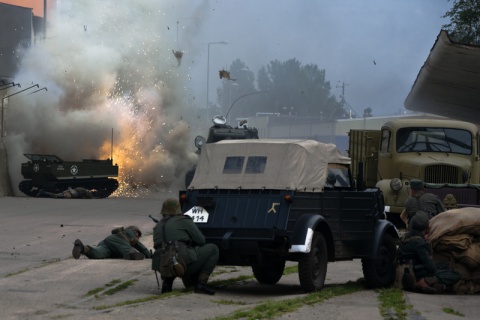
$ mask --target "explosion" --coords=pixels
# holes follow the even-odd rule
[[[114,164],[118,164],[120,186],[115,195],[132,195],[135,188],[168,188],[183,183],[183,174],[192,164],[196,156],[188,150],[191,144],[189,127],[183,115],[190,114],[179,98],[185,94],[184,83],[187,76],[180,71],[171,55],[171,47],[159,30],[164,30],[164,14],[157,1],[73,1],[63,1],[52,16],[45,40],[34,45],[25,53],[15,82],[25,83],[35,81],[48,88],[48,92],[20,96],[11,102],[8,111],[7,136],[5,140],[9,152],[10,174],[14,187],[22,179],[19,168],[20,163],[25,162],[22,153],[36,153],[55,154],[65,160],[77,161],[87,158],[105,159],[113,157]]]

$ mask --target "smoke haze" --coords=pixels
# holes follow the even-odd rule
[[[173,44],[171,40],[162,37],[165,26],[165,13],[158,1],[135,1],[125,0],[95,1],[60,1],[57,10],[50,16],[47,40],[36,43],[25,55],[20,70],[15,79],[22,84],[22,89],[37,83],[48,90],[10,98],[12,106],[8,109],[7,140],[11,176],[14,190],[21,180],[19,164],[27,161],[22,153],[35,153],[54,154],[65,160],[79,161],[89,158],[110,159],[112,128],[113,132],[113,160],[119,167],[121,185],[117,194],[128,194],[136,187],[152,187],[167,188],[183,180],[183,172],[192,165],[195,155],[189,150],[193,144],[188,126],[184,120],[185,107],[180,98],[184,92],[185,73],[175,70],[178,64],[171,52]]]

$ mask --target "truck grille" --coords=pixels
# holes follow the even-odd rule
[[[453,166],[443,165],[432,165],[425,168],[425,182],[428,183],[458,183],[459,172],[458,168]]]

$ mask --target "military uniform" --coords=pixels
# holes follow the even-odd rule
[[[92,191],[82,187],[78,187],[74,188],[69,187],[68,189],[64,191],[59,193],[55,193],[47,192],[43,190],[39,190],[36,196],[38,197],[49,198],[62,198],[85,199],[91,199],[96,198],[97,193],[96,191]]]
[[[112,234],[108,236],[103,240],[98,243],[96,247],[92,247],[87,245],[84,246],[78,238],[74,243],[74,247],[72,254],[77,260],[82,253],[90,259],[109,259],[121,258],[131,260],[140,260],[151,257],[151,253],[139,240],[141,233],[139,229],[135,226],[131,226],[126,228],[117,228],[112,230]]]
[[[153,230],[154,249],[159,250],[164,241],[177,241],[179,245],[179,251],[186,263],[186,270],[182,279],[185,287],[195,286],[195,292],[214,294],[213,290],[206,285],[209,277],[216,265],[219,257],[219,251],[217,246],[213,244],[207,244],[203,235],[190,217],[182,214],[180,210],[180,206],[177,199],[167,199],[164,203],[162,210],[163,219],[157,223]],[[167,292],[171,291],[171,286],[174,279],[164,279],[162,287],[162,292]],[[152,266],[153,270],[158,270],[158,266]]]
[[[432,258],[432,250],[430,245],[425,239],[424,230],[428,229],[429,220],[428,215],[424,212],[418,211],[411,220],[411,228],[402,239],[398,251],[398,259],[400,264],[405,263],[409,260],[412,260],[413,264],[413,269],[416,282],[424,278],[428,285],[433,285],[438,282],[440,282],[446,286],[450,286],[457,282],[460,277],[458,273],[449,269],[447,265],[436,265]]]
[[[427,193],[423,191],[424,185],[423,181],[414,179],[410,182],[411,188],[415,190],[415,194],[409,197],[405,202],[405,209],[408,223],[417,211],[423,211],[427,213],[431,218],[436,215],[446,210],[441,200],[435,195],[431,193]]]

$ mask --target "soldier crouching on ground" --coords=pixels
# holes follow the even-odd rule
[[[429,229],[429,216],[424,211],[417,211],[411,219],[409,230],[402,239],[398,251],[399,264],[404,264],[411,260],[413,263],[413,271],[414,275],[409,274],[403,281],[403,287],[405,290],[423,293],[428,293],[432,294],[444,292],[460,280],[460,275],[455,271],[449,269],[447,265],[439,264],[435,264],[432,258],[432,252],[429,242],[424,238],[428,235]]]
[[[138,227],[134,226],[130,226],[126,228],[121,227],[112,230],[112,234],[108,236],[103,240],[98,243],[96,247],[92,247],[84,244],[79,239],[75,240],[72,254],[75,259],[79,259],[82,254],[91,259],[109,259],[142,260],[145,258],[151,258],[151,253],[139,240],[142,234]]]
[[[216,292],[207,285],[208,280],[216,265],[219,257],[219,252],[218,247],[214,244],[209,244],[205,242],[205,237],[198,228],[190,217],[182,214],[179,201],[173,198],[169,198],[163,203],[161,211],[162,220],[158,222],[153,231],[154,248],[159,251],[163,242],[176,241],[179,243],[179,251],[186,263],[186,270],[182,279],[185,287],[194,286],[194,293],[203,293],[212,295]],[[171,292],[175,277],[163,278],[161,293]],[[158,270],[160,266],[153,266],[153,270]]]

